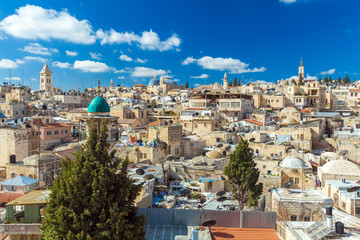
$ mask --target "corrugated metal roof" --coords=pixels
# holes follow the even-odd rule
[[[26,186],[31,184],[34,183],[39,182],[37,181],[39,180],[28,177],[22,176],[18,176],[16,177],[1,183],[1,185],[18,186]]]

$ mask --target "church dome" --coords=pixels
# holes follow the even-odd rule
[[[88,106],[87,112],[88,111],[90,113],[105,113],[110,112],[110,108],[107,102],[103,97],[97,96],[92,100]]]
[[[281,161],[280,166],[280,167],[287,168],[300,169],[309,167],[303,162],[303,161],[296,157],[288,157]]]
[[[207,153],[206,152],[207,157],[212,158],[210,159],[215,159],[222,158],[223,156],[220,152],[216,151],[211,151]]]
[[[154,85],[159,85],[160,83],[159,79],[158,78],[157,79],[155,75],[149,82],[148,86],[149,84],[149,86]]]

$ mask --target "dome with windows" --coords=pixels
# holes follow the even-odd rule
[[[88,110],[87,108],[88,113],[106,113],[110,112],[110,108],[107,102],[103,97],[99,96],[97,96],[92,100],[88,106]]]

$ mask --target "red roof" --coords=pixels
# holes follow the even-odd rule
[[[246,228],[240,228],[220,227],[213,227],[211,228],[212,238],[215,240],[226,240],[230,239],[243,240],[255,239],[262,240],[280,240],[280,239],[275,230],[276,229],[268,229]]]
[[[190,111],[194,110],[198,111],[203,110],[205,110],[205,108],[187,108],[189,109],[185,109]]]
[[[301,112],[306,113],[311,113],[312,111],[312,109],[302,109]]]
[[[360,89],[349,89],[349,92],[360,92]]]
[[[141,84],[137,84],[132,87],[146,87],[146,85]]]
[[[242,121],[245,121],[249,123],[254,124],[259,126],[263,126],[263,123],[255,120],[249,119],[245,119]]]

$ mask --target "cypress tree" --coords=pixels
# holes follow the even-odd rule
[[[302,76],[299,76],[299,80],[298,85],[304,85],[304,80]]]
[[[233,86],[235,86],[233,87],[238,86],[237,80],[236,76],[233,81]]]
[[[325,76],[324,81],[326,83],[328,83],[328,78],[329,77]]]
[[[347,84],[350,83],[350,79],[347,73],[344,79],[343,78],[343,83]]]
[[[318,80],[321,85],[321,77],[319,77]]]
[[[248,141],[241,138],[239,143],[237,146],[235,151],[230,155],[230,159],[228,165],[225,167],[224,172],[230,182],[232,186],[232,193],[236,200],[238,200],[240,209],[242,210],[246,204],[249,207],[257,206],[258,202],[258,199],[262,192],[262,183],[258,183],[259,175],[260,173],[258,168],[256,168],[256,164],[253,159],[254,158],[253,151],[249,146]]]
[[[45,210],[45,216],[42,222],[42,228],[45,239],[82,239],[86,240],[95,239],[145,239],[145,232],[144,228],[145,220],[143,216],[136,216],[138,208],[134,206],[135,199],[141,190],[142,186],[134,184],[134,180],[130,179],[128,175],[128,159],[122,160],[115,157],[115,151],[109,152],[109,147],[106,122],[102,121],[99,134],[94,122],[90,124],[89,135],[85,147],[80,149],[76,154],[76,160],[74,161],[67,158],[62,160],[62,173],[57,177],[52,189],[49,201]]]
[[[188,81],[186,81],[184,88],[188,89],[189,87]]]
[[[329,76],[329,82],[332,83],[333,82],[332,77],[333,76]]]
[[[234,86],[233,85],[232,82],[229,82],[228,85],[230,87]]]
[[[338,77],[337,82],[340,84],[342,82],[341,77]]]

